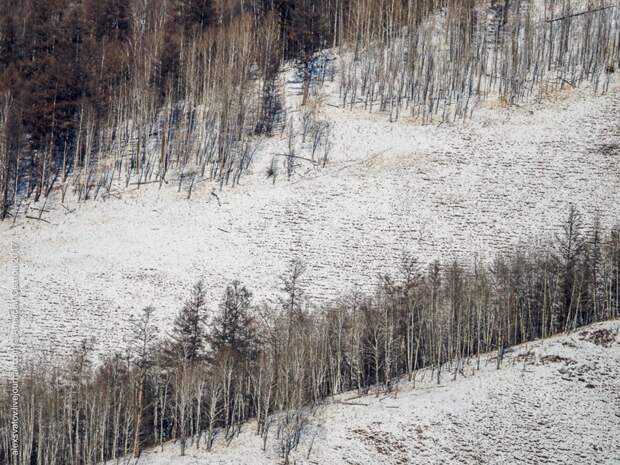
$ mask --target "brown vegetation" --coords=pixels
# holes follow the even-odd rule
[[[57,189],[63,200],[69,190],[80,200],[109,196],[120,185],[175,182],[190,195],[195,182],[206,177],[223,185],[235,185],[250,163],[255,149],[254,134],[268,134],[286,121],[278,83],[280,66],[285,60],[296,64],[302,84],[303,103],[326,76],[326,64],[315,57],[318,49],[340,45],[343,61],[337,74],[342,105],[386,112],[393,121],[404,115],[421,122],[468,118],[480,99],[497,98],[511,105],[527,99],[539,99],[556,89],[591,81],[595,90],[605,92],[611,72],[618,67],[618,8],[601,8],[597,1],[587,13],[572,11],[571,2],[544,0],[545,21],[536,21],[529,1],[486,2],[481,0],[278,0],[226,1],[206,0],[141,2],[137,0],[26,0],[16,3],[0,1],[0,218],[14,213],[22,197],[35,201]]]

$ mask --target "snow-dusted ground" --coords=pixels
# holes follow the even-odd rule
[[[408,381],[401,381],[394,395],[377,394],[356,398],[354,393],[344,394],[317,411],[304,430],[300,445],[292,454],[291,463],[301,464],[360,465],[391,464],[616,464],[620,463],[620,320],[590,326],[573,333],[515,347],[507,354],[501,369],[496,371],[494,353],[481,358],[481,371],[474,371],[476,360],[470,360],[456,380],[445,372],[439,386],[428,370],[418,373],[416,389]],[[211,453],[190,446],[185,457],[179,457],[178,447],[174,443],[145,453],[139,461],[139,465],[188,465],[202,463],[225,465],[265,465],[282,463],[273,433],[263,453],[261,439],[255,435],[255,424],[247,424],[228,447],[219,439]]]
[[[563,91],[544,103],[504,108],[489,102],[464,123],[422,126],[405,118],[389,124],[386,115],[336,108],[335,85],[327,85],[320,117],[334,123],[332,157],[324,169],[303,162],[290,182],[281,171],[274,184],[265,174],[274,154],[285,152],[286,134],[262,142],[250,174],[242,178],[240,186],[211,195],[215,186],[207,182],[199,183],[190,201],[172,185],[160,189],[155,184],[123,192],[118,198],[78,204],[69,196],[65,209],[52,200],[43,216],[49,223],[20,218],[15,225],[5,221],[0,227],[0,366],[7,361],[11,342],[11,309],[15,309],[12,246],[20,246],[20,334],[22,347],[64,353],[82,339],[94,337],[99,350],[120,347],[129,316],[145,305],[153,304],[163,325],[172,319],[194,280],[205,277],[212,299],[219,299],[227,282],[238,278],[254,289],[257,302],[278,292],[279,278],[294,257],[307,263],[306,285],[309,296],[329,299],[354,288],[367,289],[376,281],[377,273],[393,271],[405,250],[423,260],[486,257],[507,246],[550,239],[566,215],[569,203],[574,203],[589,221],[598,209],[606,226],[620,219],[620,86],[617,79],[606,96],[593,96],[589,88]],[[294,115],[297,84],[289,81],[287,104]]]

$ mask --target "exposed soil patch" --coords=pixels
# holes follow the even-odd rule
[[[589,331],[584,331],[579,334],[581,340],[585,340],[593,343],[596,345],[608,348],[612,346],[616,341],[616,334],[605,328]]]
[[[409,463],[408,458],[407,448],[404,440],[397,437],[388,431],[384,431],[373,428],[367,430],[358,428],[351,431],[360,437],[363,443],[372,448],[382,455],[391,458],[391,463],[404,465]]]

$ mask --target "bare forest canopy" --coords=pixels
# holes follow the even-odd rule
[[[219,303],[206,298],[207,281],[195,284],[168,333],[158,332],[158,308],[146,307],[133,322],[128,347],[97,360],[87,340],[63,364],[43,359],[38,365],[24,362],[19,369],[18,425],[20,436],[17,455],[12,455],[12,382],[0,388],[0,462],[9,465],[85,465],[139,457],[143,448],[178,440],[182,456],[187,447],[211,449],[216,435],[228,441],[239,434],[243,423],[255,417],[257,435],[277,442],[284,464],[297,446],[311,408],[328,397],[353,389],[361,396],[372,391],[390,393],[403,375],[415,383],[416,370],[431,367],[437,382],[462,375],[466,363],[479,371],[482,354],[497,350],[496,365],[500,370],[505,350],[510,346],[620,316],[620,230],[584,229],[578,211],[571,209],[560,233],[544,252],[523,250],[467,269],[455,262],[422,266],[412,257],[403,257],[398,274],[381,276],[373,294],[352,294],[332,303],[314,307],[305,298],[306,281],[304,264],[295,261],[281,278],[281,287],[269,291],[280,296],[278,304],[256,305],[251,290],[237,280],[227,286]]]
[[[132,183],[167,182],[174,172],[180,188],[189,190],[199,178],[233,186],[249,165],[256,148],[256,135],[267,135],[287,121],[279,79],[284,64],[296,66],[302,86],[303,102],[326,77],[338,80],[341,107],[385,112],[392,121],[407,113],[422,122],[467,119],[481,99],[497,98],[509,105],[530,99],[540,99],[554,89],[591,82],[596,92],[605,92],[620,58],[620,11],[613,2],[548,0],[19,0],[0,0],[0,218],[16,214],[21,198],[36,201],[58,191],[63,199],[68,191],[81,200],[108,196],[112,191]],[[319,60],[316,53],[327,48],[338,52],[341,61],[328,72],[329,60]]]

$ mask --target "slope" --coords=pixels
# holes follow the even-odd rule
[[[506,355],[501,369],[497,370],[494,354],[481,358],[479,371],[475,369],[478,361],[469,360],[455,379],[451,373],[444,373],[437,385],[437,375],[428,370],[418,371],[416,385],[403,380],[392,394],[379,393],[362,397],[350,393],[337,398],[314,413],[303,430],[300,444],[291,456],[291,463],[302,464],[366,465],[375,464],[492,464],[537,463],[564,464],[620,464],[620,320],[588,326],[570,334],[537,341],[511,349]],[[254,432],[254,425],[250,424],[227,445],[219,438],[211,453],[189,447],[186,457],[179,457],[176,445],[168,443],[163,450],[153,450],[143,455],[138,463],[145,465],[187,465],[196,463],[265,465],[282,463],[274,428],[262,452],[262,441]]]

